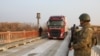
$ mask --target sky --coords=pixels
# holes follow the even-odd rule
[[[79,17],[82,13],[86,13],[90,15],[91,19],[91,24],[94,25],[100,25],[100,21],[99,23],[100,19],[100,0],[0,0],[0,22],[22,22],[38,24],[37,23],[36,13],[40,13],[41,14],[40,23],[41,26],[46,24],[46,23],[50,16],[58,15],[62,15],[66,16],[67,25],[70,27],[71,26],[74,24],[79,25]]]

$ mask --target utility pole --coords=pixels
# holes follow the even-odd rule
[[[37,26],[39,30],[39,25],[40,13],[37,13],[37,17],[36,15],[37,21]]]

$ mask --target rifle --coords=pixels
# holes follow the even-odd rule
[[[67,55],[68,56],[69,53],[70,52],[68,51],[72,49],[72,44],[75,33],[76,25],[74,24],[71,28],[71,36],[69,40],[69,45],[68,46],[69,50],[68,50]]]

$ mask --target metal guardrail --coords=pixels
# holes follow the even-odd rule
[[[9,32],[0,32],[0,44],[4,44],[13,42],[22,40],[36,37],[38,36],[38,31],[34,30],[32,31],[23,31],[13,32],[7,31]]]

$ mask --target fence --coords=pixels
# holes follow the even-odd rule
[[[23,31],[13,32],[7,31],[9,32],[0,32],[0,44],[4,44],[13,42],[22,40],[36,37],[38,36],[38,31],[32,30],[34,31]]]

